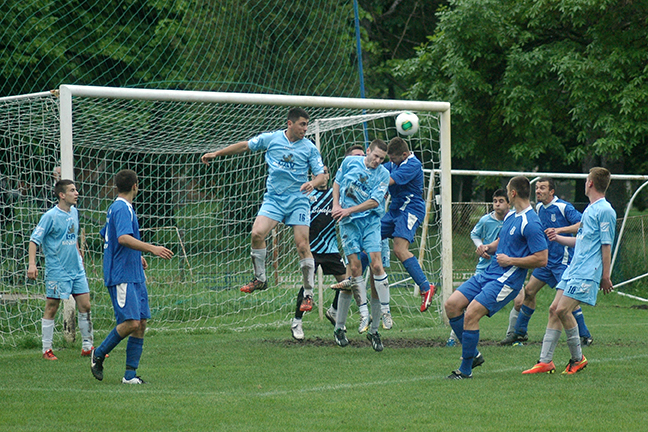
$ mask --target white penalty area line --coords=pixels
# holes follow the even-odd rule
[[[81,389],[77,387],[69,387],[65,388],[56,386],[42,387],[26,387],[18,388],[14,387],[0,386],[0,393],[10,393],[25,392],[29,393],[44,392],[62,392],[98,394],[121,394],[134,392],[144,394],[161,395],[192,396],[221,397],[225,399],[239,399],[243,397],[253,397],[270,398],[279,396],[294,395],[313,393],[346,391],[369,387],[401,385],[426,381],[444,380],[447,374],[437,374],[426,376],[413,376],[412,378],[395,380],[364,382],[317,386],[306,388],[264,391],[196,391],[162,389],[151,383],[140,386],[130,385],[107,386],[97,383],[97,388],[89,389]],[[589,363],[596,364],[615,362],[624,362],[648,358],[648,354],[630,356],[587,359]],[[498,374],[516,372],[520,374],[528,365],[502,368],[494,370],[477,370],[475,378],[492,374]]]

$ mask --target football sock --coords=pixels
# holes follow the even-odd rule
[[[95,356],[102,358],[107,354],[111,352],[123,339],[119,334],[116,327],[115,327],[104,340],[99,347],[95,349]]]
[[[378,299],[380,304],[379,310],[381,313],[385,313],[390,312],[390,296],[388,278],[387,273],[381,276],[373,275],[374,280],[375,288],[378,295]],[[373,310],[373,302],[372,304],[372,312]]]
[[[462,342],[463,329],[464,323],[464,314],[460,314],[462,315],[452,318],[449,319],[449,323],[456,336],[458,341]]]
[[[299,291],[297,296],[296,305],[296,309],[294,317],[297,319],[301,320],[304,314],[304,312],[300,310],[301,303],[304,297],[304,287],[302,286]]]
[[[416,257],[413,256],[406,260],[402,263],[405,268],[416,284],[419,286],[420,292],[427,292],[430,288],[429,282],[424,274]]]
[[[477,353],[477,347],[479,340],[480,330],[464,330],[462,338],[462,362],[460,368],[461,372],[466,375],[472,375],[472,367],[473,359]]]
[[[580,338],[578,330],[578,326],[573,327],[575,328],[569,329],[565,329],[566,334],[567,338],[567,344],[570,350],[571,358],[575,361],[580,361],[582,358],[582,352]]]
[[[513,307],[509,315],[509,325],[507,331],[507,335],[511,334],[515,332],[515,327],[517,322],[518,314],[519,316],[519,311],[514,308],[516,307]]]
[[[339,296],[337,313],[336,318],[336,322],[335,329],[342,328],[346,327],[346,321],[348,316],[349,308],[351,303],[352,297],[351,293],[347,291],[341,291]]]
[[[354,284],[357,288],[358,297],[359,301],[358,305],[359,307],[364,304],[366,307],[367,301],[367,297],[366,282],[362,276],[352,278]]]
[[[300,266],[303,276],[304,296],[308,296],[313,297],[314,281],[315,266],[313,258],[305,258],[299,261]]]
[[[126,369],[125,373],[124,378],[128,380],[134,378],[136,375],[136,371],[139,365],[139,364],[143,349],[143,338],[138,338],[131,336],[128,339],[126,351]]]
[[[543,339],[540,357],[540,362],[544,363],[548,363],[552,361],[554,355],[554,351],[560,338],[562,331],[560,330],[547,328]]]
[[[53,320],[42,318],[42,349],[43,353],[48,350],[52,348],[54,327],[55,321]]]
[[[381,304],[380,300],[372,297],[370,301],[371,303],[371,318],[372,318],[369,330],[369,332],[374,334],[378,331],[379,325],[381,321]]]
[[[535,310],[525,305],[522,305],[519,312],[515,327],[515,332],[519,335],[525,335],[528,330],[528,325],[529,321]]]
[[[92,323],[90,317],[90,312],[85,313],[78,313],[78,324],[82,338],[82,348],[85,350],[89,350],[93,345],[93,332]]]
[[[267,252],[266,247],[262,249],[251,249],[251,253],[254,271],[255,278],[262,282],[266,282],[267,278],[266,277],[265,267],[266,253]]]
[[[369,265],[369,255],[364,252],[362,252],[358,254],[358,257],[361,263],[362,268],[361,273],[362,274],[364,274],[366,270],[366,269]]]
[[[591,335],[585,323],[582,309],[583,308],[579,307],[571,313],[573,314],[573,315],[578,325],[579,335],[583,337],[591,337]]]
[[[335,293],[333,301],[331,307],[336,310],[338,309],[339,294],[340,292],[339,290],[335,290]]]

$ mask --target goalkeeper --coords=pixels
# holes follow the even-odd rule
[[[300,108],[293,108],[288,111],[286,129],[261,134],[247,141],[241,141],[211,153],[205,153],[200,160],[206,164],[216,157],[238,154],[250,151],[264,151],[268,170],[265,196],[252,228],[251,253],[254,271],[254,280],[241,288],[242,292],[248,293],[267,289],[266,260],[266,237],[280,222],[293,227],[294,239],[300,259],[300,266],[303,276],[304,296],[302,311],[310,311],[312,307],[315,265],[309,242],[310,204],[307,194],[326,183],[321,155],[313,143],[304,137],[308,127],[309,117],[306,111]],[[315,177],[308,182],[309,169]]]

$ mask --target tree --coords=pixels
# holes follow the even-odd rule
[[[638,172],[645,167],[645,145],[648,134],[648,90],[646,86],[648,75],[648,6],[645,2],[628,0],[582,0],[570,1],[536,0],[455,0],[438,12],[439,24],[433,36],[418,48],[416,57],[396,65],[395,74],[409,83],[407,98],[451,101],[453,108],[453,156],[456,167],[527,170],[537,168],[544,171],[584,171],[594,165],[608,166],[614,172]]]

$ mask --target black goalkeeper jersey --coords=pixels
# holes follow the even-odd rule
[[[311,203],[311,218],[309,234],[311,251],[314,254],[322,254],[339,253],[338,245],[335,226],[335,220],[331,217],[333,198],[332,189],[319,190],[315,189],[309,196]]]

